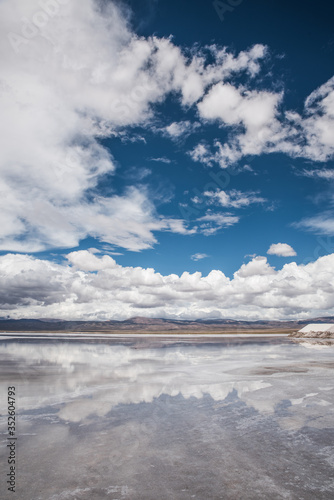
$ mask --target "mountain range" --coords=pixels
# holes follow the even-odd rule
[[[334,316],[330,317],[320,317],[295,321],[269,321],[265,320],[251,321],[241,321],[230,319],[213,319],[181,320],[157,318],[134,317],[123,321],[112,320],[104,321],[69,321],[58,319],[45,318],[33,319],[12,319],[0,318],[0,332],[7,332],[106,332],[134,332],[159,332],[200,332],[225,333],[230,331],[234,332],[263,331],[290,332],[298,330],[309,323],[334,323]]]

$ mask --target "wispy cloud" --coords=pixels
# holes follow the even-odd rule
[[[148,168],[142,167],[132,167],[128,169],[124,175],[128,180],[141,181],[147,177],[152,174],[152,170]]]
[[[187,137],[192,133],[199,127],[200,127],[200,123],[196,122],[184,121],[174,122],[160,130],[165,136],[169,137],[174,140],[178,140],[178,139]]]
[[[172,163],[172,160],[168,159],[170,158],[164,157],[158,157],[156,158],[150,158],[147,160],[151,161],[163,163],[169,164]]]
[[[235,224],[239,222],[240,218],[239,217],[229,213],[215,213],[208,211],[205,215],[197,219],[197,222],[199,222],[199,231],[205,235],[205,236],[209,236],[214,234],[221,229],[226,228]]]
[[[260,197],[254,192],[243,192],[233,189],[229,191],[219,190],[221,191],[207,191],[203,193],[211,202],[215,202],[221,206],[225,208],[241,208],[246,207],[252,204],[261,203],[267,202],[265,198]]]
[[[310,170],[304,169],[302,170],[297,172],[298,175],[302,175],[306,177],[317,178],[323,179],[326,180],[334,180],[334,170],[332,169],[324,168],[322,169],[308,169]]]
[[[292,224],[293,227],[298,228],[305,229],[309,231],[313,232],[317,234],[334,235],[334,217],[332,212],[327,212],[311,217],[305,218],[298,222]]]
[[[210,257],[206,254],[204,253],[196,253],[191,256],[191,259],[195,261],[201,260],[205,258],[206,258]]]

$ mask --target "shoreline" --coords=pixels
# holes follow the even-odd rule
[[[0,332],[0,340],[5,339],[52,339],[89,339],[128,338],[145,338],[149,337],[162,338],[236,338],[240,337],[244,338],[259,337],[288,337],[290,333],[282,332],[257,332],[250,333],[232,332],[230,331],[225,333],[209,332],[190,333],[186,332],[171,333],[165,332],[138,332],[134,333],[126,332],[113,333],[87,332],[64,332],[60,333],[52,332]]]

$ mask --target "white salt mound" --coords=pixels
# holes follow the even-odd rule
[[[314,333],[321,332],[327,332],[334,333],[334,326],[333,322],[328,324],[309,324],[304,327],[298,332],[303,333],[316,332]]]
[[[293,336],[314,338],[334,338],[334,326],[333,322],[328,324],[309,324],[304,327],[295,334],[293,334]]]

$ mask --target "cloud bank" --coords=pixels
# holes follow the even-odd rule
[[[100,256],[92,251],[81,250],[67,254],[67,264],[59,264],[25,255],[10,254],[0,257],[0,272],[2,279],[0,295],[2,316],[10,315],[14,318],[32,317],[51,317],[67,319],[124,319],[134,316],[160,317],[185,319],[208,318],[263,319],[285,319],[330,314],[334,307],[334,254],[321,257],[314,262],[304,265],[289,263],[277,270],[270,266],[265,257],[257,256],[234,273],[233,279],[228,278],[221,270],[214,270],[204,277],[199,271],[192,274],[185,272],[180,276],[173,274],[164,276],[150,268],[132,267],[123,267],[108,255]]]

